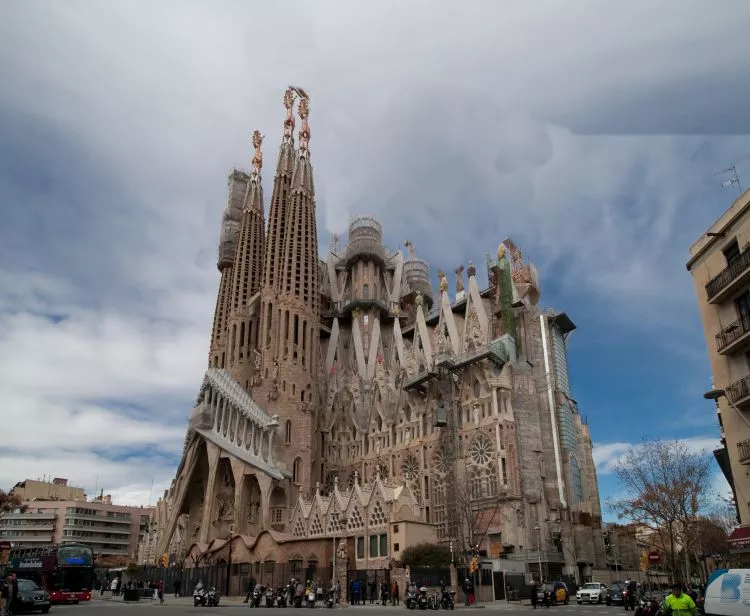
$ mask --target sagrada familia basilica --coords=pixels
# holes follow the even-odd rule
[[[482,262],[483,275],[471,261],[456,268],[453,286],[442,270],[433,289],[429,266],[406,240],[401,251],[384,245],[382,223],[366,215],[352,220],[345,249],[334,238],[327,256],[319,255],[307,92],[289,87],[283,99],[286,112],[267,218],[261,178],[263,136],[256,130],[251,171],[232,171],[222,224],[218,263],[220,278],[207,367],[190,419],[183,454],[173,482],[158,504],[151,533],[144,539],[153,555],[167,554],[190,567],[231,551],[232,563],[308,562],[329,566],[334,548],[350,569],[388,568],[410,544],[427,541],[450,543],[460,561],[468,550],[478,551],[484,560],[544,567],[546,574],[584,577],[604,563],[600,504],[588,426],[580,414],[569,383],[567,337],[576,327],[566,313],[540,308],[538,273],[509,239]],[[295,105],[301,126],[295,144]]]

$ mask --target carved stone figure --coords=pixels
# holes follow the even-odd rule
[[[264,136],[259,130],[255,130],[252,135],[252,143],[255,149],[255,152],[252,161],[253,175],[257,176],[259,174],[263,164],[263,157],[261,149]]]
[[[279,370],[279,363],[278,361],[275,357],[272,362],[272,380],[275,384],[278,380]]]
[[[456,294],[460,293],[464,291],[463,274],[464,270],[464,266],[460,265],[454,270],[457,277],[456,286]]]

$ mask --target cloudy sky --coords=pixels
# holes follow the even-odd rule
[[[228,170],[250,165],[252,128],[266,133],[266,195],[281,131],[283,90],[291,83],[309,90],[321,246],[359,212],[381,217],[390,246],[409,238],[436,270],[483,258],[509,235],[540,268],[544,303],[567,311],[579,328],[570,339],[573,389],[595,437],[603,496],[618,494],[610,463],[644,436],[687,438],[698,449],[714,446],[718,438],[712,406],[700,396],[710,386],[705,344],[685,263],[689,246],[736,196],[713,175],[731,164],[750,183],[750,44],[746,33],[750,4],[741,0],[631,2],[559,1],[234,2],[232,1],[4,2],[0,17],[0,487],[31,476],[62,475],[91,492],[102,488],[124,503],[146,503],[169,484],[180,452],[188,415],[205,367],[218,275],[214,265]]]

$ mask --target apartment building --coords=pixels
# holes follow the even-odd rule
[[[147,530],[153,508],[112,505],[110,497],[101,497],[92,501],[33,501],[25,503],[28,509],[0,515],[0,540],[9,541],[13,544],[33,547],[69,542],[82,543],[92,546],[97,557],[116,556],[135,558],[138,553],[139,542]]]
[[[55,478],[50,481],[27,479],[16,484],[10,491],[10,495],[19,497],[23,501],[48,500],[86,500],[86,496],[83,488],[68,485],[68,479],[62,478]]]
[[[750,551],[750,191],[745,191],[692,246],[687,267],[693,278],[702,322],[707,343],[714,386],[706,394],[706,398],[715,400],[723,447],[714,452],[721,467],[734,492],[741,527],[736,531],[731,539],[734,549]]]

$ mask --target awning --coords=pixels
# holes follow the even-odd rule
[[[750,551],[750,526],[743,526],[735,529],[728,537],[728,543],[731,550],[735,550]]]

